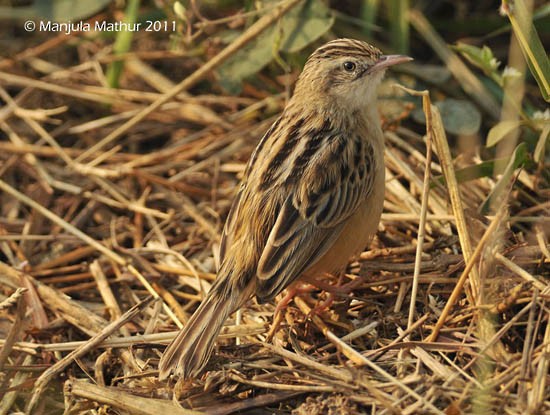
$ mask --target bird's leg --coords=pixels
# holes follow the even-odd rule
[[[315,287],[309,283],[297,282],[287,288],[284,297],[278,302],[274,312],[273,322],[267,335],[266,341],[270,342],[278,329],[283,318],[283,312],[294,298],[295,296],[311,292]]]
[[[266,341],[270,342],[278,329],[284,316],[283,312],[294,298],[295,296],[309,293],[316,288],[324,291],[328,294],[326,299],[321,301],[310,311],[309,316],[314,315],[319,315],[331,306],[337,297],[347,296],[351,292],[363,282],[363,278],[356,278],[346,284],[342,284],[345,274],[340,274],[336,284],[330,284],[324,281],[327,277],[335,277],[331,274],[325,272],[322,277],[313,277],[309,276],[301,278],[301,281],[295,283],[286,289],[286,295],[278,302],[274,312],[273,322],[267,335]]]
[[[310,284],[314,285],[326,292],[328,294],[326,299],[320,302],[314,307],[310,313],[318,315],[323,311],[329,308],[334,302],[337,297],[347,296],[362,283],[363,279],[361,278],[356,278],[343,285],[343,281],[345,274],[341,273],[338,278],[338,282],[335,284],[329,284],[316,278],[315,281],[309,280]],[[333,276],[330,274],[323,274],[326,276]]]

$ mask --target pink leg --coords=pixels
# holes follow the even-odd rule
[[[347,296],[354,289],[362,283],[363,278],[357,278],[346,284],[342,284],[344,275],[340,275],[337,283],[332,285],[321,280],[321,278],[302,278],[300,282],[295,283],[288,288],[284,297],[277,305],[274,314],[273,322],[267,336],[267,341],[271,341],[275,333],[279,327],[283,317],[282,311],[288,306],[295,296],[311,292],[313,289],[318,288],[328,293],[327,298],[318,304],[311,310],[310,315],[318,315],[332,305],[336,297],[341,296]]]
[[[298,282],[293,284],[286,289],[286,293],[284,297],[278,303],[275,309],[274,314],[273,321],[267,336],[266,341],[270,342],[275,334],[279,327],[283,317],[283,312],[287,307],[296,295],[299,295],[308,293],[314,289],[314,287],[307,283]]]
[[[332,285],[321,282],[321,286],[317,286],[324,291],[328,293],[328,295],[326,299],[315,306],[312,310],[310,314],[319,314],[330,307],[338,296],[346,296],[357,287],[362,283],[362,278],[357,278],[345,284],[342,284],[343,276],[341,274],[336,285]]]

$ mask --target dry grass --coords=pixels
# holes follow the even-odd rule
[[[0,413],[91,413],[95,411],[138,414],[179,413],[284,413],[305,414],[374,413],[378,414],[543,413],[550,412],[550,341],[548,217],[548,191],[540,170],[518,172],[494,215],[485,217],[475,212],[496,184],[491,177],[457,184],[453,165],[467,166],[479,160],[476,152],[464,153],[453,162],[437,111],[426,100],[427,134],[407,120],[410,105],[398,117],[385,111],[387,184],[385,211],[374,246],[349,265],[345,280],[354,284],[352,293],[318,315],[309,313],[327,295],[316,290],[293,301],[271,343],[264,343],[275,306],[250,302],[225,328],[204,377],[195,382],[170,384],[156,381],[158,359],[163,348],[190,316],[214,278],[218,237],[245,163],[256,142],[285,104],[283,85],[264,77],[264,88],[247,84],[241,96],[224,96],[210,70],[245,43],[235,43],[224,51],[213,41],[201,56],[148,52],[166,49],[166,40],[140,33],[119,92],[104,87],[102,65],[109,55],[101,39],[77,42],[78,35],[57,37],[21,51],[15,60],[0,60],[0,98],[6,103],[0,111],[0,288],[0,345]],[[426,137],[433,143],[435,154],[426,164]],[[448,185],[433,185],[441,174],[446,176]],[[401,76],[398,80],[414,87],[414,78]],[[176,85],[166,74],[183,81]]]

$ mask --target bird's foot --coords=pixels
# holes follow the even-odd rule
[[[317,288],[311,284],[299,282],[294,284],[287,288],[284,297],[278,302],[274,312],[273,322],[267,335],[266,341],[271,342],[283,319],[284,313],[283,313],[296,295],[300,295],[308,293]]]
[[[320,315],[324,311],[331,307],[337,297],[343,297],[347,296],[356,288],[362,283],[362,278],[356,278],[346,284],[342,284],[343,276],[340,276],[337,283],[333,285],[322,282],[322,286],[317,286],[327,293],[327,297],[323,300],[318,303],[311,311],[308,315]]]

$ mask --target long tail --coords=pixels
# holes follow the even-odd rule
[[[183,379],[196,377],[206,365],[213,350],[215,341],[224,323],[231,313],[241,306],[242,294],[236,293],[229,290],[219,290],[212,287],[206,298],[192,316],[186,325],[169,345],[162,356],[159,363],[159,379],[163,380],[169,376],[171,372]]]

